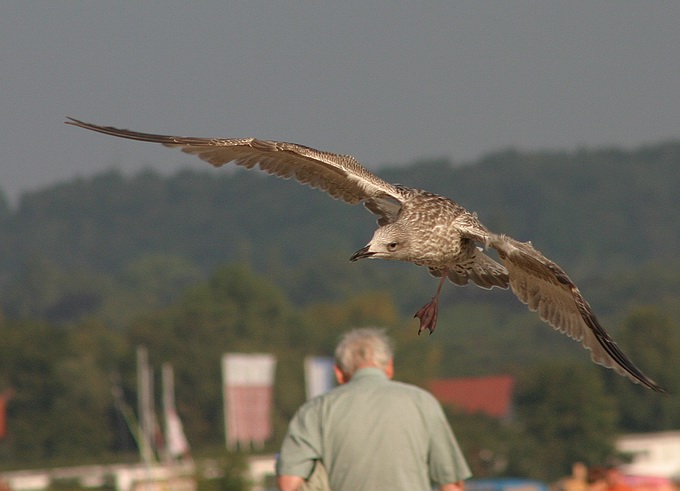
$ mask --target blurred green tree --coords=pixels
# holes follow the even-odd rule
[[[654,307],[638,307],[626,318],[620,331],[617,336],[622,347],[635,364],[669,392],[665,396],[648,390],[613,374],[607,374],[608,385],[617,402],[621,429],[628,432],[636,432],[659,431],[680,426],[680,380],[678,373],[677,360],[680,360],[680,326],[659,309]]]
[[[612,397],[606,393],[598,368],[591,365],[569,363],[537,365],[526,371],[519,381],[515,400],[518,422],[527,434],[537,445],[532,459],[524,461],[522,471],[524,475],[545,480],[554,480],[568,473],[573,462],[580,461],[593,465],[602,463],[613,454],[613,439],[617,430],[617,416],[615,403]]]

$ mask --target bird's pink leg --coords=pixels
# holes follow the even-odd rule
[[[436,327],[438,315],[438,301],[441,289],[447,277],[448,270],[444,270],[442,273],[442,277],[438,285],[435,295],[430,302],[423,306],[414,316],[420,319],[420,325],[418,333],[419,335],[424,329],[428,329],[431,335],[433,333]]]

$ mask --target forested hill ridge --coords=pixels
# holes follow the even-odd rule
[[[411,301],[413,287],[424,293],[435,286],[419,268],[363,262],[351,265],[346,259],[369,240],[376,222],[367,211],[331,199],[321,192],[252,171],[225,172],[196,166],[166,178],[149,170],[128,178],[115,171],[66,182],[23,195],[16,207],[0,206],[0,288],[5,316],[43,316],[60,322],[97,307],[108,289],[144,290],[146,282],[153,283],[155,301],[171,300],[187,285],[206,277],[219,264],[246,261],[282,285],[297,303],[338,297],[364,289],[390,290],[408,309],[428,298],[428,292]],[[426,189],[450,197],[478,215],[491,230],[529,241],[565,268],[575,280],[598,283],[603,277],[628,277],[658,265],[662,271],[679,262],[680,214],[680,142],[667,142],[631,150],[612,149],[527,153],[510,150],[491,154],[470,165],[452,167],[447,161],[423,161],[408,166],[386,167],[375,172],[389,181]]]

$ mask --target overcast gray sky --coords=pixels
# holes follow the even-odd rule
[[[186,2],[151,0],[81,1],[72,0],[46,1],[3,0],[0,10],[0,187],[14,202],[20,193],[79,176],[88,176],[114,166],[129,172],[149,165],[174,171],[179,165],[208,166],[185,155],[152,145],[114,139],[61,124],[65,116],[144,131],[196,136],[245,137],[285,140],[355,156],[369,168],[382,164],[406,163],[419,158],[447,156],[457,163],[473,160],[488,152],[510,146],[522,149],[565,149],[618,145],[626,148],[680,136],[680,1],[437,1],[361,0],[280,2],[212,0]]]

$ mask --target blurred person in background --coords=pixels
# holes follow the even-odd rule
[[[294,416],[284,439],[277,464],[277,483],[281,491],[297,491],[308,485],[316,489],[331,489],[335,491],[371,491],[378,490],[431,491],[433,486],[442,491],[463,491],[463,480],[470,477],[471,473],[439,403],[430,393],[413,385],[392,381],[394,373],[392,344],[383,329],[366,328],[349,331],[343,336],[335,351],[335,374],[340,386],[305,403]],[[316,477],[325,472],[326,476]]]

